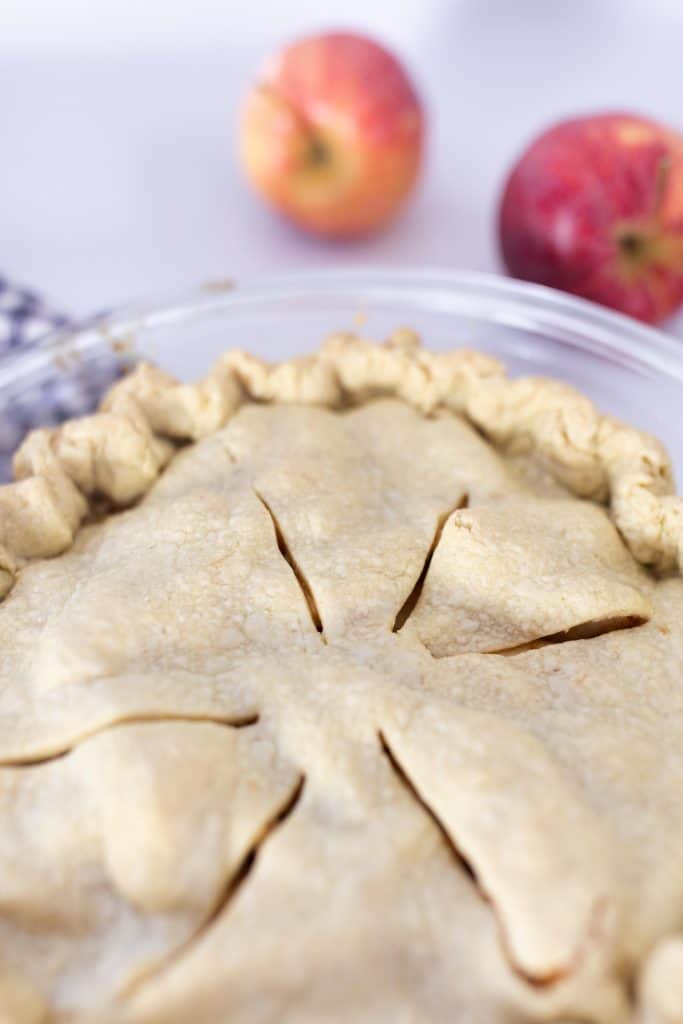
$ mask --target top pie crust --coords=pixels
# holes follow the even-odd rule
[[[95,415],[30,435],[15,457],[16,482],[0,489],[0,724],[0,1022],[167,1024],[491,1021],[678,1022],[683,1001],[683,580],[683,505],[673,494],[670,465],[660,443],[596,412],[588,401],[556,381],[507,379],[496,360],[474,353],[430,354],[406,330],[379,346],[340,334],[310,358],[275,366],[232,352],[198,385],[182,385],[147,365],[114,386]]]

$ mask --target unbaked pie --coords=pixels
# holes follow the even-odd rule
[[[683,1018],[683,504],[674,496],[669,461],[658,442],[596,412],[591,403],[557,381],[508,379],[495,359],[474,353],[429,354],[403,329],[380,346],[339,334],[311,357],[276,366],[232,352],[198,385],[183,385],[144,365],[113,387],[96,415],[31,434],[15,457],[16,482],[0,489],[0,1006],[2,1024],[276,1024],[498,1024],[531,1021],[670,1024]]]

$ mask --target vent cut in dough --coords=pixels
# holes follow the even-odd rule
[[[647,622],[652,612],[646,595],[650,582],[638,570],[604,511],[589,503],[570,500],[528,498],[512,498],[487,507],[458,511],[447,520],[411,623],[420,638],[436,657],[473,651],[487,652],[512,648],[543,638],[584,637]]]

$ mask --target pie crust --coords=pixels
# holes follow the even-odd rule
[[[683,1020],[683,502],[674,494],[670,461],[659,442],[597,412],[590,402],[558,381],[509,379],[496,359],[472,352],[430,353],[404,328],[380,347],[351,335],[335,335],[312,357],[272,366],[244,353],[227,353],[203,382],[188,386],[145,364],[115,386],[94,415],[30,434],[14,458],[16,482],[0,488],[0,978],[1,1024],[241,1024],[337,1022],[670,1024]]]

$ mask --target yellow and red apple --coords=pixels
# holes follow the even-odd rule
[[[533,142],[510,173],[499,211],[499,235],[504,262],[513,276],[553,286],[615,308],[647,322],[656,323],[668,317],[683,301],[683,137],[651,120],[631,114],[605,114],[566,121],[552,127]]]
[[[368,233],[392,219],[409,194],[418,176],[423,148],[424,120],[421,104],[408,75],[394,56],[371,39],[350,33],[333,32],[296,41],[270,60],[248,95],[241,124],[241,155],[248,177],[258,192],[273,206],[308,231],[324,236],[344,238]]]

